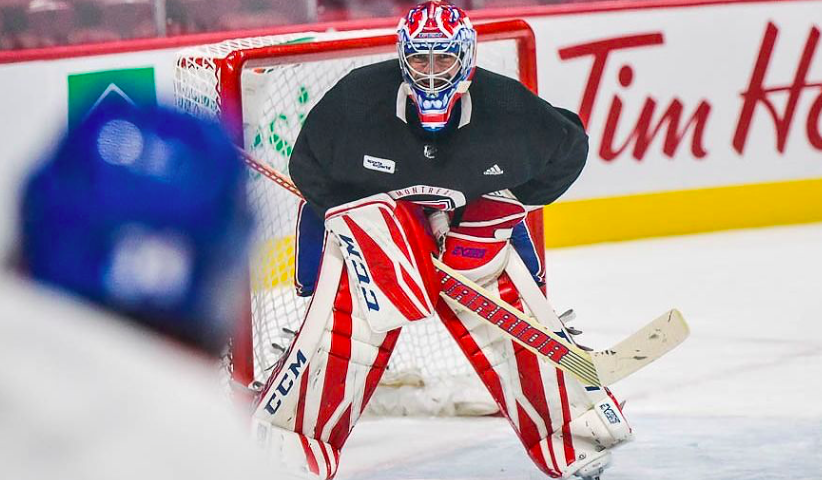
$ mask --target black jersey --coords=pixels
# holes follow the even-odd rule
[[[411,99],[399,92],[403,80],[395,59],[360,68],[342,78],[312,109],[295,144],[289,166],[290,175],[311,206],[321,214],[328,208],[379,193],[389,193],[393,198],[411,200],[440,208],[454,209],[484,194],[508,189],[525,205],[547,205],[567,190],[583,169],[588,149],[587,137],[578,116],[566,110],[552,106],[514,80],[477,67],[468,95],[464,95],[453,111],[448,125],[438,133],[423,130]]]

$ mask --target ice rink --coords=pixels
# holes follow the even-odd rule
[[[581,342],[601,350],[672,307],[680,308],[692,327],[692,337],[676,351],[613,387],[616,395],[627,402],[625,413],[634,428],[636,440],[615,453],[615,462],[602,480],[684,479],[782,479],[799,480],[822,479],[822,318],[822,224],[677,237],[547,251],[549,295],[558,311],[573,307],[577,313],[576,327],[585,330]],[[364,419],[354,431],[342,456],[338,480],[396,480],[538,479],[546,478],[534,467],[506,422],[502,418],[442,419]]]

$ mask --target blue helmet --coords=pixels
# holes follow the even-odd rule
[[[446,2],[428,1],[413,8],[400,21],[398,28],[398,51],[401,69],[407,90],[417,108],[423,128],[430,131],[437,131],[445,126],[457,101],[469,88],[476,67],[476,32],[464,11]]]
[[[247,248],[252,221],[245,194],[246,173],[234,147],[220,127],[165,108],[139,109],[135,107],[101,106],[62,140],[55,152],[27,181],[21,202],[22,262],[32,277],[118,311],[149,326],[213,353],[221,347],[229,328],[245,304]]]

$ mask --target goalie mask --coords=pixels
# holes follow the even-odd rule
[[[430,131],[439,130],[447,124],[454,106],[461,95],[467,91],[475,70],[476,33],[464,11],[445,2],[429,1],[413,8],[400,21],[398,28],[398,50],[402,75],[410,95],[417,108],[423,128]]]

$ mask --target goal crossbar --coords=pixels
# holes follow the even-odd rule
[[[226,127],[236,144],[243,146],[242,114],[243,106],[241,72],[244,68],[325,60],[347,55],[359,56],[382,53],[388,53],[396,49],[397,34],[384,34],[375,36],[316,41],[312,42],[292,42],[281,44],[233,51],[222,60],[217,60],[221,89],[220,93],[221,121]],[[534,33],[524,20],[507,20],[475,25],[479,41],[512,40],[516,42],[517,54],[519,58],[535,58],[536,48]],[[525,62],[519,62],[519,81],[532,91],[538,94],[537,69]]]

